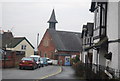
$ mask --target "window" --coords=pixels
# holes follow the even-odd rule
[[[102,15],[101,20],[101,35],[104,36],[106,35],[106,14],[107,8],[107,4],[102,4],[101,10],[102,8],[101,17]]]
[[[21,45],[21,50],[26,50],[26,45]]]
[[[95,24],[94,22],[94,38],[96,38],[96,39],[100,37],[101,36],[105,36],[106,34],[106,18],[107,4],[105,3],[99,3],[95,6],[97,6],[95,12],[95,14],[94,18],[95,16],[94,20]]]
[[[100,8],[99,5],[95,11],[95,16],[94,20],[95,24],[95,28],[93,29],[97,29],[100,25]]]
[[[103,4],[102,7],[102,26],[105,26],[105,12],[106,14],[105,10],[106,12],[106,7],[105,6],[107,5]]]
[[[94,22],[94,34],[93,32],[94,36],[93,34],[94,37],[99,37],[100,31],[100,6],[97,6],[95,11],[94,14],[95,12],[94,20],[95,24]]]

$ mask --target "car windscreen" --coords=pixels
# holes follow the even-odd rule
[[[22,60],[30,61],[34,59],[31,58],[22,58]]]
[[[47,59],[47,61],[50,61],[50,59]]]
[[[38,60],[38,57],[31,57],[34,58],[34,59],[37,63]]]
[[[42,57],[41,59],[40,57],[40,61],[43,61]]]

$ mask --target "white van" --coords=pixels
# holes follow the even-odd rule
[[[52,65],[53,63],[53,62],[50,58],[46,58],[47,60],[48,65]]]
[[[31,55],[30,57],[35,59],[36,62],[38,67],[40,68],[41,66],[40,56],[38,55]]]

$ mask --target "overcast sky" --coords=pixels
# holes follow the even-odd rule
[[[43,36],[43,35],[48,27],[49,26],[47,22],[51,15],[53,7],[55,10],[56,20],[57,18],[58,23],[56,26],[56,28],[57,30],[66,31],[81,32],[82,26],[88,22],[93,22],[94,14],[89,11],[91,3],[91,0],[12,0],[12,2],[8,2],[7,0],[4,0],[4,2],[0,4],[0,25],[1,29],[6,30],[11,30],[13,33],[13,35],[18,37],[19,36],[26,37],[34,46],[36,49],[36,45],[37,33],[41,34],[40,35],[40,41]]]

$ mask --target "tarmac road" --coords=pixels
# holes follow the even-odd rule
[[[23,81],[21,80],[26,81],[28,78],[28,81],[30,80],[43,79],[47,77],[52,76],[60,72],[61,72],[61,67],[59,66],[44,66],[46,67],[42,67],[34,70],[20,70],[17,68],[3,69],[2,74],[2,78],[3,80],[1,81],[7,81],[5,80],[9,81],[7,80],[11,81],[15,80],[14,81],[20,80],[18,81]]]

